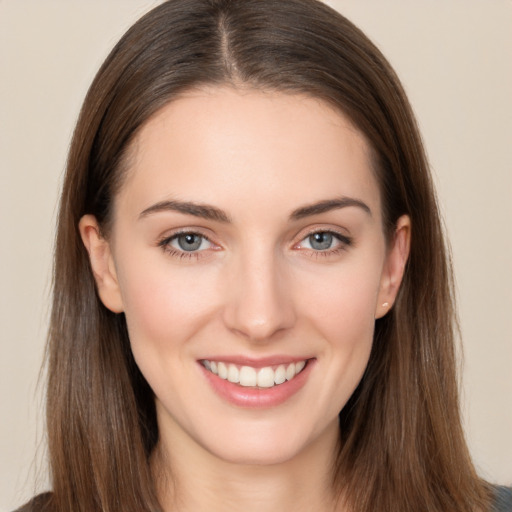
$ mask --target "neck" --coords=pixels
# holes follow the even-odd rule
[[[177,439],[173,434],[173,443],[167,442],[163,434],[153,459],[153,471],[156,476],[158,494],[164,511],[196,512],[207,510],[211,512],[231,512],[243,510],[247,512],[274,512],[286,510],[297,512],[332,512],[339,510],[332,484],[333,465],[338,443],[338,425],[334,424],[327,434],[310,445],[292,459],[268,465],[262,464],[257,465],[232,463],[219,458],[197,445],[192,450],[186,439]]]

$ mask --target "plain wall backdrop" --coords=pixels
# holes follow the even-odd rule
[[[464,348],[464,371],[462,375],[462,401],[469,444],[480,474],[494,482],[512,484],[512,188],[512,2],[508,0],[437,0],[418,2],[407,0],[335,0],[327,2],[357,24],[382,50],[400,75],[419,120],[435,178],[454,256]],[[103,59],[128,26],[158,2],[145,0],[0,0],[0,491],[0,511],[6,512],[48,485],[44,462],[43,387],[36,385],[43,356],[49,306],[51,256],[58,190],[73,127],[86,90]]]

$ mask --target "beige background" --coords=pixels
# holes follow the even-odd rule
[[[494,481],[512,484],[512,214],[512,2],[508,0],[345,0],[329,2],[355,22],[381,47],[401,76],[419,119],[436,179],[454,254],[465,354],[463,401],[470,447],[482,475]],[[40,386],[36,385],[43,352],[47,315],[52,242],[57,192],[73,125],[81,102],[96,69],[128,25],[157,2],[145,0],[0,0],[0,489],[0,511],[6,512],[46,484]],[[33,463],[37,451],[39,464]]]

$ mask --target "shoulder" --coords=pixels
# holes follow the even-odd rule
[[[493,505],[492,512],[512,512],[512,487],[496,486],[495,488]]]
[[[21,507],[17,509],[13,512],[51,512],[50,503],[52,494],[48,492],[38,495]]]
[[[512,487],[496,486],[494,489],[494,498],[491,512],[512,512]],[[50,504],[51,500],[51,493],[45,493],[37,496],[29,502],[15,511],[13,512],[51,512]]]

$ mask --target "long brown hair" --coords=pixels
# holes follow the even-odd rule
[[[450,267],[429,170],[415,120],[399,80],[381,53],[360,30],[335,11],[316,0],[170,0],[154,9],[129,29],[104,62],[87,94],[72,141],[60,205],[54,267],[53,303],[49,341],[47,417],[50,461],[53,490],[47,505],[54,512],[135,512],[160,510],[148,461],[159,438],[152,392],[132,359],[124,316],[107,311],[97,296],[88,257],[80,239],[78,223],[83,214],[93,214],[107,234],[113,199],[123,182],[127,151],[136,134],[154,113],[185,90],[207,84],[226,84],[310,95],[330,103],[347,115],[369,141],[382,197],[383,215],[389,235],[400,215],[408,213],[412,222],[412,247],[400,293],[392,312],[376,322],[374,345],[366,373],[354,394],[340,414],[340,449],[333,481],[354,511],[474,511],[488,508],[488,488],[476,475],[463,437],[457,393],[454,345],[454,305]]]

